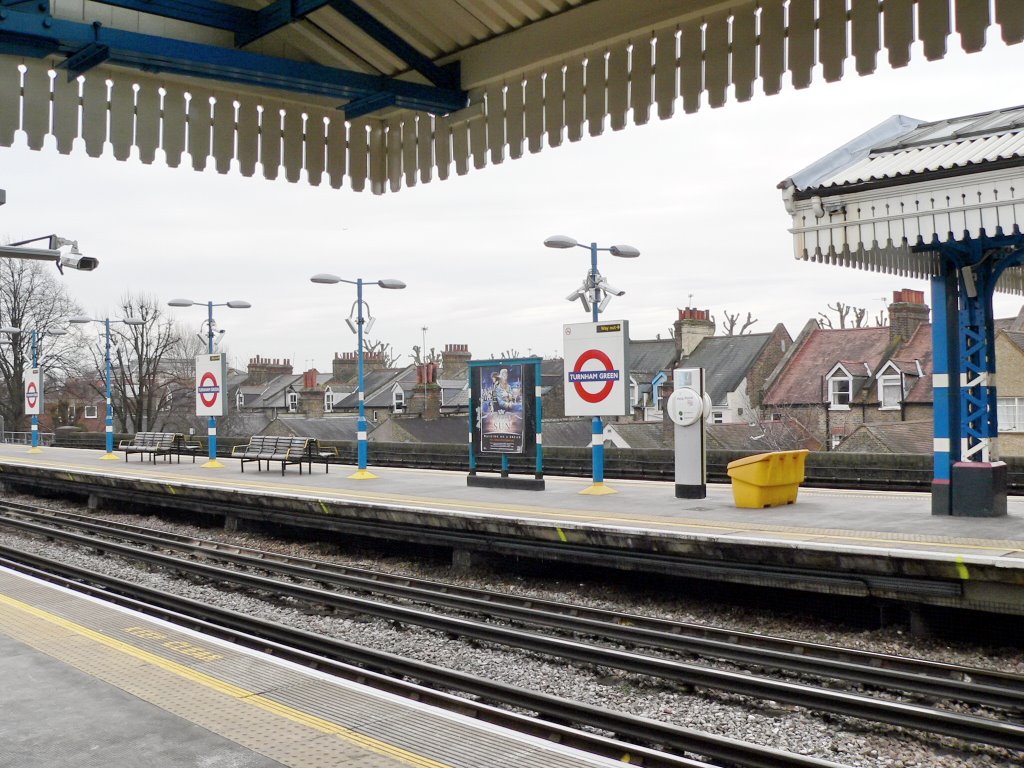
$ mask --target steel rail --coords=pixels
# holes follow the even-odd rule
[[[815,710],[820,710],[1016,750],[1024,750],[1024,726],[996,720],[770,679],[602,647],[383,603],[194,562],[66,532],[61,536],[95,550],[106,551],[154,565],[220,582],[233,582],[246,587],[359,614],[373,615],[393,621],[576,661],[585,664],[601,665],[709,689],[782,702]],[[35,528],[39,535],[52,535],[53,531],[26,521],[19,526],[27,530]]]
[[[449,709],[509,728],[516,721],[527,726],[527,732],[572,746],[585,744],[596,753],[621,760],[626,753],[642,753],[643,764],[658,768],[709,768],[704,762],[568,728],[567,723],[611,731],[620,739],[634,739],[641,744],[657,744],[679,753],[699,754],[736,768],[846,768],[840,764],[618,712],[509,685],[286,626],[206,604],[0,545],[0,565],[24,572],[77,591],[249,647],[410,698],[439,706],[446,701]],[[532,711],[552,722],[513,713],[430,688],[430,685],[469,694],[497,704]],[[418,679],[418,685],[402,678]]]
[[[986,670],[755,635],[528,598],[516,598],[503,594],[405,577],[396,577],[376,572],[174,534],[108,521],[99,524],[95,519],[72,513],[44,511],[20,505],[14,507],[19,514],[104,535],[120,536],[139,544],[202,553],[210,559],[276,572],[354,591],[385,595],[456,610],[487,615],[534,626],[542,626],[643,647],[710,658],[888,688],[899,693],[914,693],[934,698],[1016,710],[1024,709],[1024,676]]]

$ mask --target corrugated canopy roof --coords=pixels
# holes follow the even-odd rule
[[[78,137],[92,157],[101,155],[108,141],[117,159],[128,159],[134,146],[145,164],[161,149],[173,167],[189,154],[192,167],[256,174],[384,192],[500,162],[581,137],[673,115],[680,104],[686,112],[752,97],[757,80],[766,94],[780,92],[784,78],[802,89],[819,65],[827,81],[841,79],[850,58],[858,75],[872,73],[884,44],[891,66],[907,65],[912,44],[920,42],[928,59],[941,58],[954,28],[965,51],[980,51],[992,21],[988,2],[930,0],[926,14],[909,0],[885,4],[808,0],[418,0],[37,0],[5,3],[0,19],[0,146],[10,146],[16,130],[24,130],[34,150],[52,133],[59,151],[67,154]],[[995,0],[995,19],[1007,44],[1024,40],[1024,2]]]
[[[784,202],[793,219],[795,258],[919,278],[927,278],[939,274],[939,255],[927,246],[967,238],[1017,234],[1024,219],[1024,107],[1015,107],[926,123],[897,114],[780,183]],[[997,286],[1002,291],[1024,294],[1024,276],[1018,266],[1004,272]]]

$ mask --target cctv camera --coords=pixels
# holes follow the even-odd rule
[[[617,297],[623,296],[625,292],[624,290],[618,289],[613,286],[602,280],[600,287],[607,293],[613,295]]]
[[[74,253],[60,256],[59,264],[62,268],[66,267],[82,271],[92,271],[98,267],[98,259]]]
[[[571,302],[575,301],[583,296],[582,289],[577,289],[567,296],[566,300]]]

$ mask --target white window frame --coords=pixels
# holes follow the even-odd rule
[[[830,436],[830,449],[834,449],[838,447],[842,442],[845,436],[843,435],[834,434]]]
[[[398,386],[392,391],[392,406],[397,411],[403,410],[406,407],[404,391]]]
[[[723,411],[719,410],[712,410],[712,411],[709,417],[708,422],[712,424],[725,424],[725,415]]]
[[[286,393],[286,399],[287,411],[290,413],[294,413],[298,411],[298,405],[299,397],[298,392],[290,391]]]
[[[1005,397],[997,396],[997,419],[999,432],[1024,432],[1024,397]]]
[[[244,408],[245,404],[245,397],[243,392],[239,391],[236,394],[236,409],[240,410]]]
[[[829,407],[830,410],[849,410],[852,399],[853,377],[841,365],[835,367],[826,378]],[[845,385],[845,403],[839,402],[842,395],[837,385]]]
[[[639,382],[631,375],[629,380],[630,392],[630,404],[631,408],[636,408],[639,403]]]
[[[902,376],[888,374],[878,377],[878,388],[879,410],[900,410],[902,405],[904,396]],[[885,395],[885,390],[894,386],[898,394],[896,403],[886,404]]]
[[[329,386],[325,389],[324,396],[324,413],[333,413],[334,399],[334,394]]]
[[[70,404],[67,408],[67,417],[69,421],[74,422],[76,415],[76,405]]]
[[[98,406],[94,405],[85,405],[83,411],[83,418],[88,419],[95,419],[99,418],[98,413]]]

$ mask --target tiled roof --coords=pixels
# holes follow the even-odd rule
[[[867,361],[873,375],[877,372],[890,345],[890,331],[888,327],[841,329],[819,329],[812,332],[795,353],[784,370],[765,395],[764,403],[778,406],[824,402],[827,396],[823,379],[840,359]]]
[[[630,340],[629,347],[629,357],[630,371],[635,377],[649,379],[659,371],[671,369],[677,356],[676,344],[674,339],[657,339],[653,340]]]
[[[542,421],[543,437],[543,445],[553,447],[585,447],[590,446],[592,437],[592,421],[586,417],[578,419],[568,419],[546,420]]]
[[[821,450],[822,446],[807,430],[804,426],[794,419],[785,418],[778,421],[766,421],[755,424],[734,423],[730,424],[708,424],[706,428],[707,448],[712,449],[758,452],[766,452],[778,450],[796,450],[800,449]]]
[[[349,415],[345,416],[334,415],[317,418],[310,418],[294,416],[284,416],[280,417],[270,424],[268,428],[275,425],[283,427],[289,433],[297,437],[305,437],[326,440],[351,441],[357,439],[357,425],[358,417]],[[368,423],[368,429],[372,431],[374,425]]]
[[[671,429],[667,429],[665,423],[660,422],[625,422],[612,424],[609,426],[622,437],[631,449],[674,449],[674,438]]]
[[[933,423],[929,420],[860,425],[833,450],[840,452],[860,452],[911,453],[925,454],[933,452]]]
[[[395,417],[389,419],[381,433],[386,434],[390,431],[392,440],[404,442],[447,444],[466,444],[468,432],[468,421],[465,415],[458,416],[444,416],[434,419]],[[373,440],[375,436],[371,435],[369,439]],[[394,433],[402,433],[401,437]]]
[[[760,333],[728,336],[713,336],[702,339],[690,355],[679,362],[679,367],[705,367],[706,389],[714,405],[725,405],[728,393],[736,390],[771,338],[772,333]]]
[[[1024,351],[1024,332],[1018,331],[1003,331],[1006,337],[1010,341],[1023,351]]]

